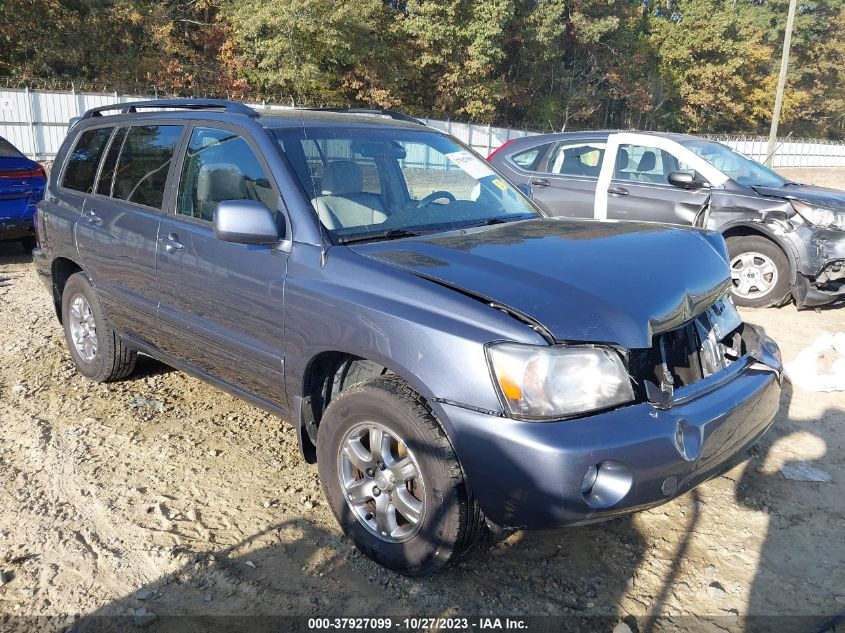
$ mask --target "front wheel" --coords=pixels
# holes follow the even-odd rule
[[[726,239],[729,255],[733,299],[736,305],[748,307],[766,307],[782,305],[789,298],[790,288],[790,267],[787,257],[777,244],[763,236],[733,236]]]
[[[470,494],[452,447],[442,428],[417,394],[400,378],[388,376],[357,384],[342,392],[328,407],[319,426],[317,449],[318,468],[325,496],[343,530],[368,557],[388,568],[407,575],[425,575],[435,571],[469,548],[483,526],[481,514]]]

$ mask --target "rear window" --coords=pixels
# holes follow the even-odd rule
[[[113,197],[135,203],[161,209],[167,177],[176,146],[184,126],[174,125],[132,126],[124,141],[115,172],[112,193]]]
[[[63,187],[74,190],[89,193],[93,191],[95,175],[102,155],[104,151],[113,128],[108,127],[87,130],[80,135],[74,148],[68,159],[62,182]]]
[[[18,150],[8,141],[0,136],[0,158],[18,158],[23,157],[23,154]]]

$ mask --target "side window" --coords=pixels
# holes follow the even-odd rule
[[[167,177],[177,142],[184,127],[176,125],[152,125],[150,126],[134,126],[130,128],[123,143],[114,176],[112,197],[159,209],[162,205]]]
[[[551,143],[541,145],[531,148],[518,153],[511,156],[511,160],[517,165],[522,168],[529,171],[537,171],[539,162],[546,153]]]
[[[634,145],[620,145],[617,156],[616,167],[613,179],[649,183],[668,184],[668,176],[677,164],[676,159],[669,153],[654,147]]]
[[[247,141],[236,133],[220,129],[198,127],[193,130],[185,159],[179,187],[176,211],[182,215],[212,222],[217,204],[222,201],[244,199],[260,201],[275,212],[277,205],[276,195],[264,170]]]
[[[90,129],[80,134],[75,146],[68,158],[62,182],[62,187],[86,193],[92,193],[94,188],[94,180],[99,163],[113,129],[112,127]]]
[[[124,127],[118,129],[112,138],[107,155],[100,172],[96,189],[96,193],[108,196],[111,196],[116,164],[122,148],[128,129]]]
[[[585,141],[574,143],[561,143],[554,151],[549,160],[547,172],[556,174],[576,176],[598,177],[606,145],[605,142]]]

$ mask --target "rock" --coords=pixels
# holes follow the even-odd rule
[[[135,594],[135,598],[139,600],[144,601],[151,599],[154,595],[154,591],[148,588],[144,588],[139,591]]]
[[[312,510],[314,507],[314,503],[309,500],[304,503],[304,506],[306,510]]]
[[[152,624],[157,619],[157,615],[143,607],[142,607],[134,611],[132,618],[134,625],[140,628],[144,628]]]
[[[250,560],[246,560],[244,564],[247,566],[251,567],[252,569],[256,569],[256,566],[254,562]]]
[[[13,576],[12,576],[11,572],[0,571],[0,586],[4,586],[10,582],[11,582]]]
[[[164,402],[160,400],[146,397],[144,396],[136,396],[130,401],[129,408],[146,408],[160,413],[164,412]]]
[[[709,584],[707,588],[707,592],[710,597],[716,599],[721,599],[726,596],[726,592],[724,588],[718,581],[714,581]]]
[[[788,462],[782,466],[780,470],[785,478],[796,481],[809,482],[831,482],[831,475],[805,461]]]
[[[612,629],[612,633],[633,633],[632,630],[628,624],[624,622],[620,622]]]
[[[705,578],[706,576],[707,580],[713,580],[715,576],[716,570],[714,566],[710,565],[704,569]]]

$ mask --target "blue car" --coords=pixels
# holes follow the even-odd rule
[[[43,197],[46,178],[44,169],[36,162],[27,158],[7,140],[0,136],[0,240],[19,240],[28,252],[35,248],[34,217],[36,205]]]

